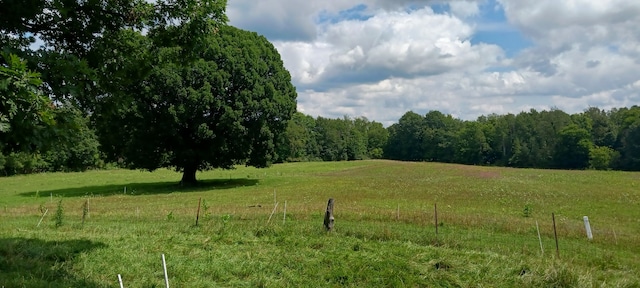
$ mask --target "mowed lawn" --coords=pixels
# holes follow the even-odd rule
[[[199,186],[186,188],[178,185],[181,174],[168,170],[150,172],[122,170],[93,171],[81,173],[53,173],[0,178],[0,287],[118,287],[118,273],[126,287],[165,287],[161,255],[165,255],[170,287],[640,287],[640,173],[611,171],[566,171],[467,166],[452,164],[403,162],[372,160],[368,161],[277,164],[267,169],[239,167],[235,170],[198,172]],[[335,231],[327,234],[321,226],[328,198],[335,198]],[[589,216],[594,240],[586,238],[583,216]],[[555,245],[552,212],[555,216],[559,252]],[[435,228],[434,205],[438,205],[438,235]],[[197,209],[201,199],[199,226],[195,225]]]

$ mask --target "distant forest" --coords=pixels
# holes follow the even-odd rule
[[[385,129],[381,123],[361,118],[328,119],[321,117],[315,118],[297,112],[289,123],[285,134],[277,145],[279,162],[303,161],[335,161],[379,158],[409,161],[422,161],[533,168],[620,170],[640,171],[640,106],[607,110],[592,107],[581,113],[571,115],[557,109],[549,111],[531,111],[515,114],[481,116],[476,121],[463,121],[437,111],[430,111],[425,116],[410,111],[404,114],[397,123]]]
[[[437,111],[430,111],[425,116],[409,111],[401,117],[398,122],[386,128],[380,123],[361,117],[332,119],[321,117],[314,118],[297,111],[289,122],[285,133],[280,135],[275,144],[276,156],[271,160],[275,163],[309,161],[340,161],[370,159],[389,159],[407,161],[421,161],[532,168],[617,170],[640,171],[640,106],[634,106],[629,108],[618,108],[607,111],[592,107],[583,112],[570,115],[560,110],[540,111],[532,110],[515,114],[481,116],[476,121],[464,121]],[[0,175],[9,175],[51,171],[78,171],[118,167],[118,163],[106,163],[100,148],[99,140],[91,129],[84,129],[71,137],[73,141],[57,144],[44,154],[19,152],[0,156]],[[87,121],[78,115],[73,121],[79,123]]]

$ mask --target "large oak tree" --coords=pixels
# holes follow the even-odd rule
[[[95,116],[104,150],[113,158],[125,163],[128,167],[152,170],[162,167],[171,167],[183,172],[182,183],[188,184],[196,182],[196,171],[217,168],[227,169],[239,164],[263,167],[270,165],[274,155],[274,140],[283,132],[296,107],[296,91],[277,51],[267,39],[254,33],[223,25],[199,39],[185,39],[191,35],[185,27],[171,27],[158,31],[153,31],[147,36],[124,31],[120,36],[123,43],[130,46],[120,48],[130,60],[127,65],[115,64],[107,68],[105,75],[117,79],[111,93],[104,98]],[[127,82],[127,77],[136,80]]]

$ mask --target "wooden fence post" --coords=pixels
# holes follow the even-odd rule
[[[327,231],[332,231],[332,230],[334,226],[334,218],[333,214],[334,200],[335,199],[331,198],[328,201],[324,219],[324,226]]]
[[[197,212],[195,226],[198,226],[199,218],[199,216],[201,204],[202,199],[200,197],[199,200],[199,204],[198,202]]]
[[[555,215],[556,214],[552,213],[552,218],[554,231],[554,235],[556,247],[556,255],[559,259],[559,249],[557,233],[556,228]]]
[[[435,224],[435,232],[437,236],[438,233],[438,225],[437,208],[437,203],[434,203],[434,208]]]

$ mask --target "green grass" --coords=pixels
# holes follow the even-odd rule
[[[149,172],[118,170],[94,171],[82,173],[56,173],[0,178],[0,287],[117,287],[120,273],[126,287],[164,287],[161,254],[165,254],[171,287],[536,287],[640,287],[640,173],[584,171],[563,171],[466,166],[449,164],[378,161],[279,164],[268,169],[240,168],[229,171],[213,171],[197,173],[202,185],[187,188],[177,185],[181,175],[168,170]],[[329,197],[335,198],[335,232],[323,232],[322,217]],[[594,241],[586,240],[582,218],[589,215],[594,235]],[[561,257],[556,257],[551,213],[555,213]],[[201,209],[199,226],[195,226],[196,206],[201,197],[208,207]],[[439,235],[434,234],[434,203],[438,204]],[[536,220],[539,224],[544,250],[542,255],[537,237]],[[266,223],[274,207],[274,191],[279,205],[271,221]],[[83,208],[89,199],[88,214],[82,226]],[[60,199],[63,207],[61,216],[55,215]],[[49,209],[41,225],[36,227],[43,212]],[[284,201],[288,219],[283,223]],[[62,226],[56,227],[57,217],[62,217]]]

